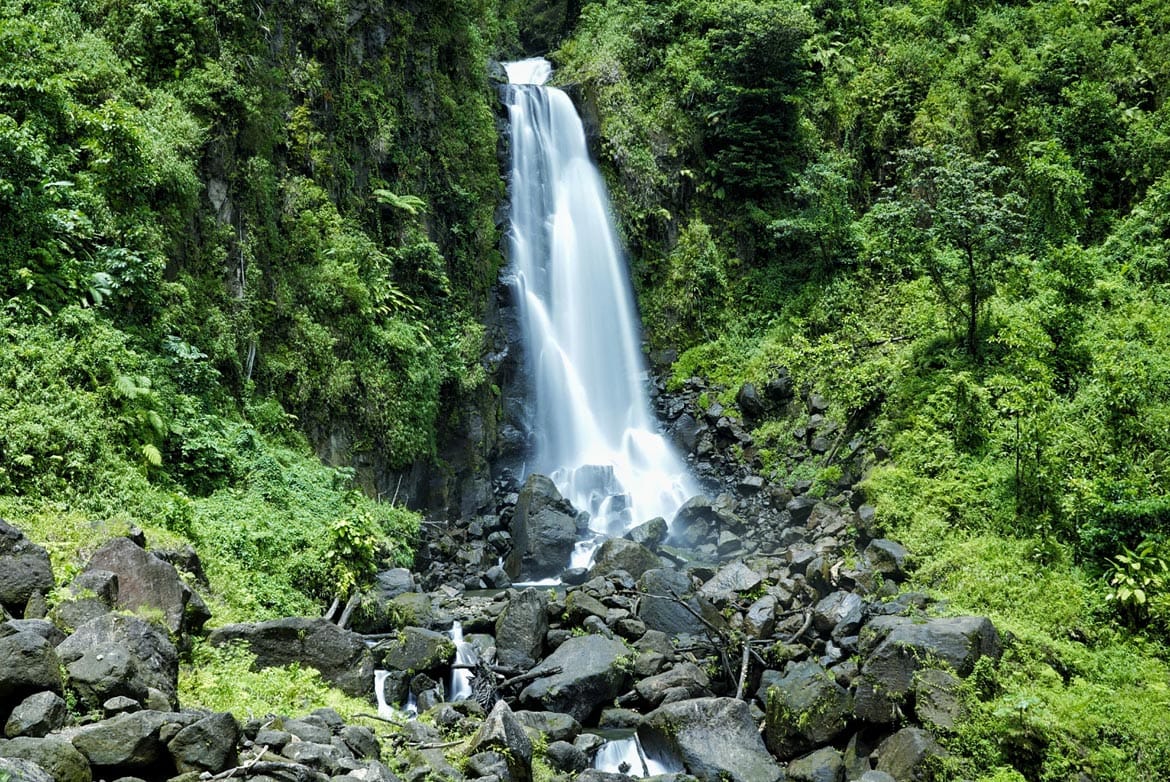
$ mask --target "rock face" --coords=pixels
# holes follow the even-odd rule
[[[118,576],[117,603],[119,607],[131,611],[153,609],[162,611],[167,628],[176,635],[198,633],[211,615],[202,599],[182,580],[174,566],[140,547],[128,538],[117,538],[104,545],[91,558],[86,569],[110,571]]]
[[[36,632],[15,630],[10,623],[2,623],[0,627],[0,716],[6,716],[9,710],[28,696],[44,690],[60,693],[62,689],[59,657],[47,640]]]
[[[849,693],[836,682],[833,676],[814,660],[791,664],[785,676],[775,681],[767,691],[767,713],[765,738],[768,749],[781,759],[788,759],[830,741],[845,728],[851,705]]]
[[[769,753],[759,735],[746,702],[731,698],[700,698],[668,704],[649,713],[638,730],[638,736],[650,757],[671,756],[681,758],[687,772],[704,781],[733,780],[737,782],[776,782],[784,777],[783,769]]]
[[[455,647],[448,636],[431,630],[415,627],[405,627],[394,636],[380,643],[372,649],[375,659],[379,660],[382,667],[392,671],[401,671],[413,674],[421,672],[434,672],[449,664],[455,653]]]
[[[105,770],[103,775],[112,771],[122,773],[147,772],[171,761],[163,736],[164,727],[194,723],[199,717],[193,715],[147,710],[117,716],[78,729],[72,739],[73,746],[83,754],[93,768]]]
[[[50,691],[43,691],[24,699],[12,712],[4,728],[4,735],[10,739],[21,736],[39,738],[64,726],[68,716],[67,704],[59,695]]]
[[[44,548],[29,541],[20,530],[0,518],[0,604],[19,618],[24,616],[25,606],[34,593],[47,594],[55,584],[48,553]]]
[[[624,570],[636,579],[649,569],[660,567],[661,562],[658,556],[641,544],[621,538],[612,538],[605,541],[596,552],[593,566],[590,571],[590,577],[603,576],[613,571]]]
[[[522,574],[533,579],[554,577],[567,567],[577,538],[576,519],[571,507],[563,498],[550,478],[532,473],[527,479],[516,504],[510,526],[513,548],[505,563],[506,573],[515,580]]]
[[[504,757],[509,777],[516,782],[531,782],[533,748],[532,743],[523,727],[505,701],[499,701],[470,741],[469,756],[485,752],[497,752]]]
[[[55,782],[90,782],[93,778],[88,760],[70,741],[60,737],[48,737],[44,738],[18,738],[8,741],[0,741],[0,757],[31,762],[48,774],[49,778]]]
[[[862,629],[860,650],[864,658],[854,702],[854,713],[862,719],[877,723],[892,723],[902,711],[902,704],[910,690],[917,670],[929,667],[948,667],[961,678],[969,675],[980,658],[986,656],[997,660],[1001,653],[1000,639],[995,628],[987,618],[967,616],[916,621],[906,617],[876,617]]]
[[[547,612],[548,598],[546,593],[531,588],[523,591],[514,599],[509,601],[496,623],[496,644],[498,661],[504,666],[526,670],[532,667],[541,656],[549,624]]]
[[[533,674],[560,668],[560,673],[550,673],[532,682],[520,694],[521,703],[527,708],[540,708],[569,714],[580,722],[586,722],[605,704],[610,702],[629,685],[633,654],[622,642],[596,635],[569,638],[550,656],[533,669]]]
[[[178,654],[164,631],[136,617],[119,614],[105,614],[85,623],[57,647],[57,652],[66,668],[68,683],[78,694],[85,705],[96,709],[111,697],[125,696],[145,705],[152,691],[157,692],[173,708],[177,702]]]
[[[255,624],[234,624],[218,628],[209,637],[209,642],[216,646],[235,641],[244,641],[256,657],[256,666],[260,668],[298,663],[307,665],[319,671],[323,677],[351,696],[366,697],[373,692],[373,656],[360,636],[342,629],[324,619],[308,618],[286,618]]]
[[[167,747],[175,763],[178,773],[197,772],[209,772],[214,775],[236,764],[236,745],[240,736],[239,724],[231,713],[216,713],[183,728],[167,742]]]

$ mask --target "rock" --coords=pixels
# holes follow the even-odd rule
[[[864,603],[861,597],[855,593],[839,590],[827,595],[814,606],[813,617],[814,625],[819,633],[837,638],[856,635],[860,627],[863,616]]]
[[[578,590],[569,593],[566,598],[564,615],[569,624],[576,625],[583,625],[589,617],[596,617],[604,620],[608,612],[607,606],[583,590]]]
[[[364,726],[348,725],[341,728],[338,735],[356,758],[376,760],[381,756],[381,746],[377,735],[370,729]]]
[[[854,713],[860,718],[871,722],[884,723],[894,721],[900,712],[900,705],[909,693],[916,671],[928,667],[947,666],[961,678],[969,675],[980,658],[986,655],[998,660],[1001,650],[997,631],[988,618],[969,616],[930,619],[924,622],[897,616],[882,616],[872,620],[861,629],[860,651],[864,660],[855,694]]]
[[[736,403],[746,420],[756,420],[764,416],[766,412],[765,405],[753,383],[744,383],[736,394]]]
[[[590,570],[590,577],[604,576],[614,571],[622,570],[627,572],[636,579],[648,570],[660,567],[662,563],[656,554],[641,544],[621,538],[611,538],[604,541],[595,554],[594,564]]]
[[[699,601],[689,594],[691,587],[690,580],[685,574],[674,570],[660,568],[646,571],[638,582],[638,588],[644,595],[638,605],[638,617],[652,630],[657,630],[673,635],[702,635],[708,630],[692,611],[702,613]]]
[[[915,714],[920,721],[929,727],[952,730],[958,722],[966,716],[966,710],[959,692],[962,683],[957,677],[946,671],[935,669],[919,670],[915,675],[912,689],[914,693]]]
[[[765,738],[768,749],[779,758],[787,759],[829,742],[844,730],[851,708],[849,693],[836,682],[832,674],[816,662],[808,661],[789,665],[784,676],[773,682],[767,691],[767,709]]]
[[[16,631],[10,623],[0,623],[0,716],[7,712],[10,704],[18,703],[28,696],[46,690],[60,693],[62,689],[59,656],[43,636],[31,631]]]
[[[817,499],[808,495],[803,494],[788,501],[785,506],[785,510],[790,514],[793,525],[805,525],[812,514],[814,509],[818,503]]]
[[[664,672],[653,676],[647,677],[636,683],[635,688],[638,694],[652,709],[662,704],[668,690],[681,687],[688,699],[709,695],[709,679],[702,669],[690,662],[683,662]]]
[[[746,703],[732,698],[700,698],[667,704],[649,713],[637,732],[649,757],[679,757],[688,772],[703,781],[730,780],[734,782],[776,782],[784,777],[784,771],[768,753]]]
[[[772,635],[775,627],[775,618],[778,600],[772,595],[764,595],[752,604],[744,616],[744,630],[751,638],[766,638]]]
[[[105,701],[102,705],[102,712],[108,717],[123,713],[127,713],[140,710],[143,705],[138,701],[125,696],[115,696]]]
[[[822,395],[815,393],[810,393],[808,397],[808,409],[811,414],[821,414],[827,411],[829,407],[829,403]]]
[[[65,725],[68,717],[67,703],[58,695],[50,691],[43,691],[27,697],[12,710],[4,729],[4,735],[9,738],[21,736],[39,738]]]
[[[676,513],[670,524],[670,541],[682,547],[694,549],[709,539],[727,520],[715,507],[713,502],[705,495],[698,495],[688,500]]]
[[[216,629],[209,637],[210,644],[217,646],[234,641],[245,641],[256,658],[256,667],[261,668],[299,663],[316,669],[329,681],[349,695],[356,697],[368,697],[373,691],[373,657],[360,635],[342,629],[326,620],[318,618],[285,618],[254,624],[233,624]]]
[[[863,557],[873,571],[880,574],[886,578],[898,582],[905,580],[906,576],[906,567],[909,557],[907,550],[901,544],[885,539],[878,539],[870,542],[864,551]]]
[[[580,733],[582,726],[571,714],[545,711],[516,711],[515,718],[527,729],[536,731],[544,735],[549,742],[562,741],[572,742]]]
[[[87,566],[87,570],[106,570],[118,575],[118,590],[117,603],[120,608],[131,611],[149,609],[162,611],[167,628],[175,635],[197,634],[211,615],[205,604],[182,579],[173,565],[144,550],[127,538],[117,538],[107,543],[92,556]]]
[[[670,428],[670,435],[675,444],[685,453],[695,452],[700,436],[706,427],[688,413],[682,413],[673,423]]]
[[[858,782],[900,782],[896,778],[883,771],[869,770],[864,773],[858,778]]]
[[[84,755],[77,750],[69,741],[59,737],[50,737],[40,738],[23,737],[0,742],[0,758],[29,761],[48,773],[54,782],[90,782],[93,778],[89,763]]]
[[[488,716],[471,739],[468,752],[470,754],[487,751],[497,751],[505,757],[509,774],[515,782],[532,782],[532,743],[524,729],[504,700],[497,702]]]
[[[512,775],[508,767],[508,761],[504,754],[494,751],[478,752],[468,757],[466,763],[466,772],[474,778],[500,781],[505,780],[512,780]]]
[[[340,769],[338,763],[340,756],[338,749],[331,744],[322,744],[306,741],[294,741],[286,745],[281,751],[281,755],[296,763],[331,774]]]
[[[735,597],[737,593],[751,590],[763,581],[763,577],[758,573],[740,562],[734,562],[723,567],[701,587],[700,594],[718,605]]]
[[[556,770],[568,773],[576,773],[584,770],[589,767],[589,761],[584,752],[566,741],[554,741],[547,746],[546,755],[551,766]]]
[[[409,592],[400,594],[390,600],[385,609],[386,613],[394,618],[393,626],[408,626],[425,627],[429,625],[434,617],[435,611],[430,596],[424,593]]]
[[[350,626],[355,632],[370,634],[390,632],[401,624],[400,617],[392,608],[394,598],[417,591],[413,576],[406,568],[395,568],[377,573],[374,587],[362,595],[361,605],[351,619]],[[413,617],[407,624],[420,624]]]
[[[940,762],[947,754],[928,731],[918,728],[903,728],[880,744],[877,750],[877,770],[888,774],[900,782],[932,782],[937,778],[941,778]]]
[[[52,589],[55,583],[49,556],[47,550],[27,539],[21,530],[0,518],[0,603],[17,617],[23,617],[26,604],[35,593],[46,594]]]
[[[179,773],[194,772],[208,772],[215,774],[234,766],[237,760],[236,747],[240,733],[239,725],[232,714],[224,712],[210,715],[182,729],[166,744]]]
[[[34,761],[20,759],[0,757],[0,779],[11,780],[11,782],[54,782],[53,777]]]
[[[542,655],[545,636],[549,628],[547,611],[549,602],[547,593],[530,587],[508,602],[496,622],[496,644],[498,661],[502,665],[523,670],[531,668]]]
[[[119,614],[106,614],[86,622],[56,648],[66,668],[69,685],[76,691],[82,702],[96,708],[113,696],[126,696],[144,704],[151,688],[161,692],[172,709],[177,701],[178,652],[163,630],[137,617]]]
[[[791,782],[841,782],[844,778],[844,764],[841,753],[832,747],[824,747],[789,763],[787,770],[787,779]]]
[[[395,636],[379,642],[372,650],[374,659],[378,661],[382,668],[393,671],[403,671],[413,674],[419,672],[436,672],[447,667],[455,656],[455,646],[447,635],[419,627],[404,627]]]
[[[526,707],[567,713],[580,722],[584,722],[593,716],[602,705],[610,702],[628,687],[634,657],[624,643],[597,635],[587,635],[569,638],[551,655],[534,668],[532,672],[544,672],[559,667],[560,673],[550,673],[532,682],[520,693],[520,703]]]
[[[523,572],[528,578],[539,579],[557,576],[569,562],[577,537],[575,515],[550,478],[537,474],[530,474],[520,492],[509,530],[513,540],[513,550],[506,559],[505,568],[510,578],[517,579]]]
[[[164,727],[189,724],[199,720],[197,715],[145,710],[129,714],[123,714],[79,728],[72,738],[73,746],[85,757],[97,773],[101,769],[117,769],[123,771],[148,770],[169,757],[162,735]]]
[[[649,549],[654,552],[666,539],[669,533],[669,528],[665,520],[661,517],[656,517],[636,526],[627,532],[624,537]]]
[[[780,368],[776,377],[771,379],[765,384],[764,391],[765,395],[770,401],[778,403],[786,403],[792,400],[794,397],[792,382],[787,369]]]
[[[23,620],[10,620],[6,624],[10,630],[18,632],[31,632],[39,635],[47,641],[51,647],[57,647],[67,636],[53,623],[44,619],[25,619]],[[7,633],[0,625],[0,638]]]

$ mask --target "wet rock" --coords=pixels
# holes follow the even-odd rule
[[[594,715],[603,704],[610,702],[628,687],[633,660],[630,652],[623,642],[596,635],[569,638],[551,655],[534,668],[533,672],[544,672],[559,668],[560,673],[551,673],[532,682],[520,693],[520,703],[527,707],[567,713],[580,722],[584,722]]]
[[[638,730],[638,735],[649,756],[672,756],[680,758],[689,773],[704,781],[729,780],[736,782],[776,782],[784,777],[784,771],[768,752],[758,733],[748,705],[742,701],[730,698],[700,698],[667,704],[650,713]]]
[[[646,571],[661,566],[661,561],[656,554],[641,544],[621,538],[609,538],[601,545],[596,553],[594,564],[590,571],[590,577],[604,576],[614,571],[621,570],[627,572],[636,579]]]
[[[765,595],[754,601],[744,616],[744,630],[751,638],[765,638],[771,636],[775,627],[775,618],[778,600],[774,595]]]
[[[817,499],[806,494],[802,494],[788,501],[785,506],[785,510],[791,515],[792,524],[797,525],[803,525],[807,523],[815,508],[818,503]]]
[[[683,413],[673,423],[670,428],[671,439],[684,453],[695,452],[700,436],[706,429],[706,425],[698,421],[690,413]]]
[[[236,747],[240,733],[239,725],[231,713],[216,713],[181,729],[166,745],[174,761],[178,773],[201,772],[219,773],[236,764]]]
[[[813,612],[814,625],[819,633],[837,638],[857,634],[862,621],[864,604],[862,598],[855,593],[839,590],[829,594],[817,603]]]
[[[765,415],[766,409],[763,400],[753,383],[744,383],[736,394],[736,403],[746,420],[756,420]]]
[[[526,670],[532,667],[542,654],[545,636],[549,628],[548,615],[548,596],[546,592],[529,588],[510,600],[498,619],[496,626],[496,644],[498,660],[504,666]]]
[[[491,751],[497,751],[505,757],[510,777],[517,782],[529,782],[532,778],[532,761],[533,747],[530,739],[506,702],[501,700],[497,702],[488,716],[472,738],[469,747],[469,754]]]
[[[881,743],[877,750],[877,771],[884,772],[900,782],[933,782],[940,771],[940,760],[947,755],[929,732],[923,729],[908,727],[899,731]]]
[[[751,590],[763,581],[763,577],[752,569],[739,562],[734,562],[721,568],[718,572],[701,587],[700,594],[718,605],[735,597],[737,593]]]
[[[27,602],[36,593],[47,594],[55,584],[49,556],[47,550],[27,539],[21,530],[0,518],[0,603],[19,618],[23,616]]]
[[[4,735],[9,738],[21,736],[39,738],[64,726],[68,717],[67,703],[58,695],[50,691],[44,691],[27,697],[14,708],[4,728]]]
[[[118,577],[118,590],[117,603],[120,608],[131,611],[146,609],[161,611],[167,628],[176,635],[198,633],[210,616],[210,612],[202,600],[181,578],[173,565],[146,551],[127,538],[116,538],[100,548],[90,559],[86,569],[114,572]]]
[[[656,517],[635,527],[626,533],[624,537],[649,549],[655,551],[668,538],[669,528],[665,520],[661,517]]]
[[[57,653],[42,635],[29,631],[15,631],[11,623],[1,623],[0,628],[0,714],[6,712],[10,704],[18,703],[28,696],[45,690],[61,693],[62,683],[59,669],[60,661]]]
[[[11,780],[15,782],[54,782],[53,777],[34,761],[12,758],[7,758],[0,756],[0,778]]]
[[[88,760],[69,741],[59,737],[32,738],[23,737],[0,742],[0,757],[31,762],[48,774],[53,782],[90,782],[93,778]]]
[[[415,592],[416,588],[413,575],[406,568],[395,568],[377,573],[374,587],[363,595],[360,609],[353,616],[350,625],[354,631],[369,634],[382,633],[392,631],[396,626],[396,617],[390,609],[390,602],[400,595]]]
[[[905,617],[876,617],[861,629],[860,650],[864,659],[855,695],[854,711],[857,716],[868,721],[882,723],[894,721],[901,712],[901,706],[910,690],[916,672],[927,667],[947,666],[961,678],[969,675],[980,658],[986,655],[998,660],[1001,650],[998,632],[988,618],[969,616],[932,619],[922,622]]]
[[[83,704],[96,708],[112,697],[124,696],[145,704],[151,690],[161,693],[172,709],[177,703],[178,653],[165,631],[137,617],[110,613],[86,622],[57,647],[57,652],[66,668],[69,684],[78,694]]]
[[[86,758],[96,771],[100,769],[117,769],[123,772],[149,769],[170,758],[162,734],[166,726],[190,724],[198,720],[196,715],[145,710],[129,714],[121,714],[103,721],[79,728],[72,738],[73,746]]]
[[[572,715],[564,713],[544,711],[516,711],[514,717],[527,729],[536,731],[545,736],[549,742],[562,741],[572,742],[580,733],[582,725]]]
[[[808,661],[790,665],[785,675],[773,682],[767,691],[766,745],[778,758],[787,759],[830,741],[844,730],[851,706],[848,692],[835,681],[833,675],[816,662]]]
[[[522,574],[533,579],[556,577],[570,560],[577,538],[576,518],[550,478],[533,473],[528,476],[514,511],[509,532],[513,540],[513,550],[506,559],[505,568],[509,576],[515,580]]]
[[[643,595],[638,608],[638,617],[651,629],[674,635],[696,635],[706,633],[706,628],[694,614],[702,610],[698,600],[689,594],[691,586],[689,578],[685,574],[669,569],[652,569],[644,573],[637,586]]]
[[[365,697],[373,692],[373,657],[360,635],[342,629],[324,619],[312,618],[286,618],[255,624],[233,624],[216,629],[209,637],[210,644],[217,646],[236,641],[243,641],[256,656],[256,666],[260,668],[298,663],[317,669],[325,679],[353,697]]]
[[[873,571],[893,581],[903,581],[906,577],[906,567],[909,557],[907,550],[901,544],[885,539],[878,539],[870,542],[863,553],[863,557]]]
[[[589,760],[583,751],[565,741],[556,741],[549,744],[545,752],[550,764],[556,770],[568,773],[576,773],[584,770],[589,767]]]
[[[380,661],[381,667],[393,671],[401,671],[413,673],[427,671],[437,671],[449,665],[455,653],[455,646],[447,635],[419,627],[405,627],[395,636],[380,642],[373,648],[372,652],[375,659]]]
[[[376,734],[370,729],[363,726],[348,725],[341,728],[338,735],[356,758],[377,760],[381,754],[381,746]]]
[[[637,693],[651,708],[655,708],[663,702],[669,689],[681,689],[687,699],[710,695],[709,688],[710,680],[702,669],[690,662],[683,662],[662,673],[642,679],[634,686]]]
[[[913,685],[915,712],[916,717],[927,726],[951,731],[955,726],[967,713],[960,694],[961,681],[949,672],[935,669],[926,669],[916,672]]]

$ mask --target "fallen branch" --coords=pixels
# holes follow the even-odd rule
[[[743,696],[748,672],[751,653],[751,648],[750,643],[744,642],[743,647],[742,660],[736,695],[736,700],[743,700]]]
[[[554,666],[543,670],[533,670],[506,680],[499,684],[500,689],[524,682],[562,673],[562,668],[558,666]]]
[[[371,719],[387,723],[399,727],[405,727],[404,723],[399,722],[395,720],[378,715],[367,713],[359,713],[354,715],[354,717]]]
[[[806,612],[806,613],[804,622],[799,630],[784,642],[790,644],[796,641],[806,633],[812,623],[813,617],[813,612],[811,611]]]
[[[233,768],[224,771],[209,778],[215,780],[228,779],[234,777],[237,772],[245,772],[251,770],[258,764],[265,753],[269,751],[269,745],[264,745],[258,750],[256,755],[250,760]]]

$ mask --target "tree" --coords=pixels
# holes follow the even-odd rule
[[[877,226],[908,260],[929,276],[968,355],[978,359],[981,347],[979,333],[987,300],[995,293],[997,275],[1005,268],[1007,256],[1019,242],[1023,198],[1004,188],[1010,170],[995,164],[992,155],[979,160],[952,146],[936,148],[914,148],[898,153],[899,181],[887,194],[871,215]]]

